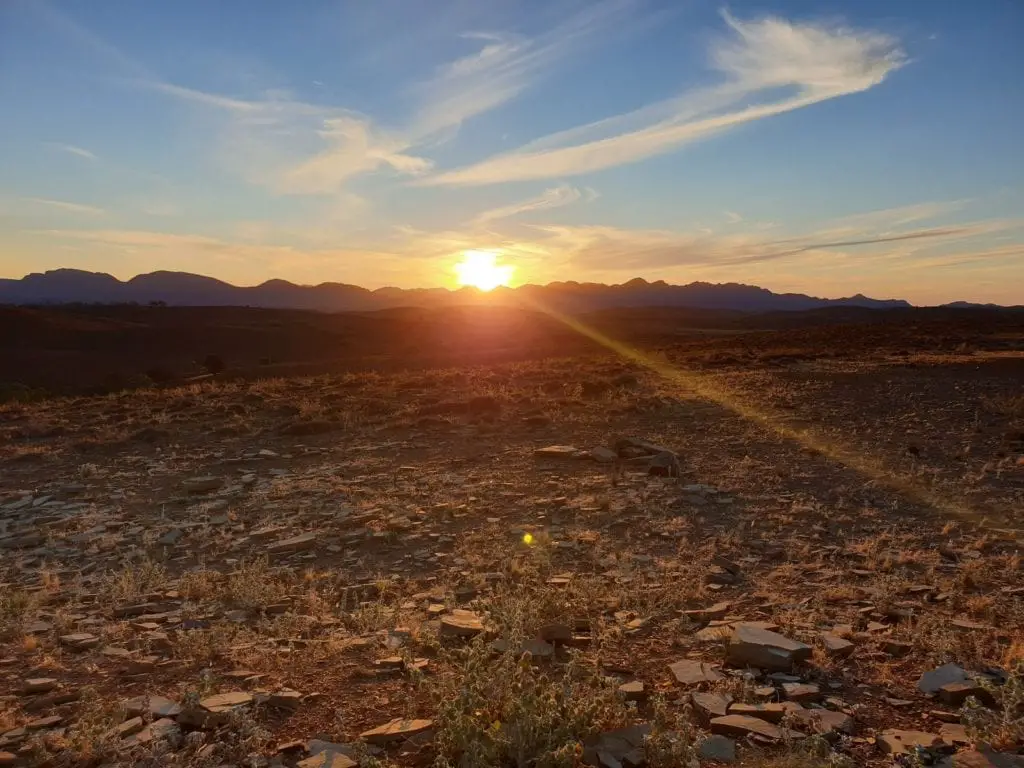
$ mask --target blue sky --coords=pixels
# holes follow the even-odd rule
[[[715,3],[693,0],[578,0],[481,2],[200,0],[145,4],[132,0],[6,0],[0,7],[0,272],[8,278],[63,266],[109,272],[122,278],[157,269],[186,270],[250,285],[276,276],[304,283],[336,281],[408,287],[454,284],[453,266],[467,249],[492,250],[515,269],[515,281],[664,279],[749,282],[775,290],[835,296],[857,293],[931,303],[960,299],[1024,304],[1024,6],[1017,0],[791,0]]]

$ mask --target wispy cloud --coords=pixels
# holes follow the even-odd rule
[[[481,42],[481,47],[472,53],[442,66],[431,78],[416,87],[418,107],[406,130],[412,141],[418,144],[448,129],[457,128],[466,120],[496,108],[520,95],[538,79],[551,71],[555,63],[572,55],[617,23],[623,23],[636,4],[630,0],[602,0],[585,5],[582,10],[565,18],[544,33],[534,38],[494,32],[463,33],[462,38]]]
[[[725,77],[722,84],[692,91],[642,109],[543,138],[512,152],[496,156],[467,167],[428,176],[417,183],[424,185],[476,185],[584,174],[652,157],[739,125],[869,89],[906,61],[895,38],[876,32],[807,23],[799,24],[776,18],[744,21],[724,14],[731,36],[716,41],[710,52],[711,65]],[[796,90],[791,96],[777,96],[779,89]]]
[[[963,209],[971,200],[962,200],[927,202],[844,216],[834,220],[836,231],[853,230],[869,227],[897,227],[916,222],[936,219]]]
[[[280,187],[282,191],[301,194],[338,192],[348,179],[385,167],[403,175],[418,175],[431,169],[430,161],[404,152],[409,146],[408,142],[373,129],[369,121],[351,116],[328,118],[318,135],[330,146],[293,166],[281,170]]]
[[[80,157],[94,162],[98,159],[96,154],[84,148],[75,145],[55,142],[47,142],[47,145],[56,150]]]
[[[45,206],[58,209],[72,213],[95,216],[102,215],[106,213],[105,209],[91,205],[51,199],[34,197],[23,197],[19,198],[24,202],[39,206]]]
[[[583,190],[567,185],[561,185],[544,191],[541,195],[528,199],[482,212],[475,217],[472,223],[477,226],[483,226],[492,222],[517,216],[524,213],[543,210],[548,210],[573,204],[583,199],[592,200],[597,194],[588,188]]]
[[[836,230],[828,224],[814,231],[781,238],[755,233],[677,232],[658,230],[633,230],[602,226],[552,226],[538,228],[549,235],[552,246],[563,253],[570,254],[572,266],[577,269],[626,272],[636,274],[651,270],[697,266],[734,267],[801,257],[814,257],[827,260],[829,252],[842,255],[873,246],[920,241],[932,245],[947,244],[1024,227],[1024,220],[1004,220],[998,219],[971,222],[956,226],[933,227],[884,232],[861,230],[856,238],[834,239],[828,236]]]
[[[414,106],[408,119],[394,128],[381,127],[372,118],[342,107],[304,103],[279,90],[258,99],[241,99],[169,83],[154,77],[132,81],[185,103],[214,109],[226,119],[224,152],[249,178],[284,194],[336,194],[354,177],[381,171],[416,177],[431,171],[433,164],[420,150],[450,137],[465,121],[503,105],[523,92],[559,62],[626,18],[635,0],[601,0],[561,20],[545,33],[534,38],[497,33],[469,33],[461,36],[480,45],[475,51],[440,66],[431,76],[413,86],[410,95]]]

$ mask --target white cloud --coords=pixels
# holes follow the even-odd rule
[[[97,157],[94,153],[84,148],[75,145],[53,142],[48,142],[49,146],[57,150],[83,158],[92,161],[96,161]]]
[[[546,190],[539,196],[482,212],[474,218],[473,223],[478,226],[482,226],[494,221],[510,218],[526,212],[542,210],[548,210],[569,205],[584,199],[591,200],[597,195],[593,191],[588,189],[584,191],[568,185],[562,185],[557,187]]]
[[[489,32],[463,33],[462,38],[481,41],[482,45],[477,51],[442,66],[434,76],[416,88],[419,105],[406,131],[413,142],[418,144],[436,137],[448,129],[458,128],[466,120],[500,106],[518,96],[559,61],[575,53],[601,32],[622,21],[634,4],[631,0],[603,0],[585,5],[583,10],[564,19],[542,34],[534,38]]]
[[[891,244],[916,246],[897,255],[901,257],[913,256],[924,246],[950,245],[982,236],[1024,228],[1024,219],[996,219],[970,222],[962,225],[895,230],[871,228],[844,231],[847,237],[836,238],[835,222],[828,222],[814,231],[783,237],[770,237],[762,232],[720,234],[712,231],[678,232],[659,230],[635,230],[604,226],[549,226],[536,228],[546,234],[546,241],[554,250],[570,255],[572,268],[590,271],[644,273],[653,270],[699,266],[724,268],[800,258],[812,258],[819,263],[842,259],[864,248],[869,249],[857,259],[892,257]]]
[[[21,200],[30,204],[55,208],[71,213],[96,216],[97,215],[103,215],[107,212],[102,208],[90,205],[52,199],[32,197],[22,197]]]
[[[263,99],[242,99],[190,88],[152,78],[133,78],[133,82],[189,104],[213,109],[224,118],[221,153],[250,180],[286,194],[337,194],[351,178],[381,171],[416,177],[432,170],[433,162],[410,150],[448,139],[463,122],[514,99],[559,61],[625,17],[625,12],[634,6],[633,0],[603,0],[567,17],[536,38],[486,32],[465,34],[461,37],[481,43],[476,51],[446,63],[412,89],[413,110],[408,120],[397,128],[383,128],[368,116],[341,107],[304,103],[281,91],[264,94]]]
[[[549,136],[506,154],[494,156],[477,164],[426,177],[417,183],[425,185],[475,185],[583,174],[649,158],[739,125],[872,88],[906,61],[895,39],[880,33],[769,18],[744,22],[725,14],[731,37],[717,41],[711,49],[711,64],[725,76],[721,85],[698,89],[641,109]],[[782,87],[796,91],[785,97],[775,93]]]
[[[327,148],[289,168],[281,170],[280,189],[285,192],[302,194],[339,192],[347,179],[385,167],[403,175],[419,175],[431,169],[430,161],[404,152],[409,143],[374,130],[368,120],[350,116],[328,118],[318,135],[329,144]]]

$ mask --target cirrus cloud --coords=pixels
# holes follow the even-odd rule
[[[486,159],[472,165],[428,176],[415,183],[422,185],[479,185],[584,174],[646,159],[737,126],[872,88],[905,63],[905,56],[895,38],[878,32],[769,18],[745,22],[723,13],[731,35],[714,43],[710,56],[712,66],[724,76],[722,84],[688,92],[642,109],[548,136],[513,151]],[[786,87],[795,92],[779,98],[775,92]]]

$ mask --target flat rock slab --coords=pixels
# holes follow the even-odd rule
[[[910,753],[916,746],[926,749],[937,746],[942,746],[943,741],[937,734],[926,732],[896,729],[886,729],[877,738],[877,743],[881,751],[886,754],[900,755]]]
[[[717,682],[726,678],[711,665],[705,662],[697,660],[684,659],[668,666],[677,681],[684,685],[694,685]]]
[[[736,743],[731,739],[721,735],[713,735],[701,740],[697,747],[697,752],[700,759],[713,761],[728,764],[736,761]]]
[[[200,701],[200,705],[209,712],[225,712],[237,707],[245,706],[249,704],[253,701],[253,696],[247,692],[238,691],[219,694],[205,698]]]
[[[136,697],[125,701],[121,705],[128,714],[139,715],[147,712],[158,718],[173,718],[180,714],[182,710],[181,706],[175,702],[161,696],[150,695]]]
[[[811,733],[823,736],[833,736],[841,734],[853,734],[855,726],[853,718],[845,713],[822,709],[798,709],[791,712],[794,720]]]
[[[25,680],[20,690],[26,694],[32,694],[45,693],[54,690],[58,684],[58,680],[51,678],[30,678]]]
[[[639,766],[644,764],[644,740],[650,732],[650,725],[636,725],[602,733],[584,741],[583,762],[587,765],[602,768],[615,768],[619,766]]]
[[[302,760],[297,763],[298,768],[358,768],[358,763],[354,760],[346,755],[336,751],[323,751]]]
[[[850,655],[854,651],[855,647],[854,643],[836,634],[826,632],[821,635],[822,644],[827,655],[838,658],[843,658]]]
[[[793,738],[801,738],[802,734],[785,729],[779,726],[758,718],[742,715],[726,715],[728,716],[711,719],[710,728],[713,734],[737,738],[744,738],[751,735],[756,735],[774,741],[781,740],[786,737]]]
[[[710,692],[692,692],[690,696],[694,708],[703,721],[707,722],[714,718],[726,716],[733,697],[729,694]]]
[[[967,682],[969,678],[965,670],[957,664],[949,663],[922,674],[917,684],[918,689],[923,693],[930,694],[938,692],[943,686],[953,683]]]
[[[403,740],[429,732],[433,727],[433,721],[428,719],[404,719],[398,718],[361,734],[360,738],[371,744],[383,745]]]
[[[60,643],[71,650],[82,651],[96,647],[100,641],[98,637],[89,633],[73,633],[60,636]]]
[[[272,554],[279,554],[303,551],[307,551],[315,548],[317,541],[317,534],[313,532],[308,532],[276,542],[268,547],[268,552]]]
[[[938,768],[1024,768],[1024,755],[1016,755],[993,752],[989,750],[971,750],[958,753],[940,763]]]
[[[223,479],[215,476],[201,476],[188,479],[184,482],[184,487],[187,492],[193,494],[207,493],[219,489],[223,484]]]
[[[567,445],[552,445],[536,449],[533,455],[537,458],[548,459],[576,459],[585,456],[587,453],[573,446]]]
[[[727,714],[752,717],[776,724],[782,722],[786,715],[803,709],[801,705],[794,702],[769,702],[758,704],[738,703],[730,704]]]
[[[471,638],[483,632],[484,628],[480,617],[472,611],[456,609],[451,614],[441,617],[440,632],[441,636]]]
[[[812,653],[812,647],[777,633],[746,622],[735,625],[727,648],[727,662],[740,667],[753,667],[773,671],[790,671],[795,663],[809,659]]]

